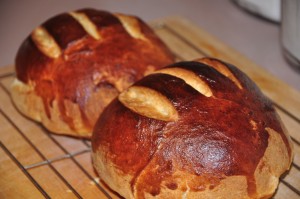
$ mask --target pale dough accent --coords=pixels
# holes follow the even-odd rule
[[[34,85],[30,82],[28,84],[24,84],[24,83],[15,78],[11,86],[11,96],[15,105],[19,110],[21,112],[24,114],[28,117],[40,122],[41,120],[41,114],[44,110],[42,104],[42,100],[36,96],[33,96],[34,90],[35,89]]]
[[[175,199],[237,199],[251,199],[248,195],[247,188],[247,180],[245,176],[224,176],[224,179],[215,187],[211,189],[208,184],[204,185],[203,190],[197,191],[191,190],[191,186],[196,182],[202,181],[201,176],[197,176],[187,172],[176,168],[172,176],[168,177],[172,182],[177,184],[177,188],[174,190],[167,188],[166,184],[168,180],[162,181],[161,185],[161,189],[159,195],[154,196],[146,192],[142,193],[146,199],[150,199],[161,198],[166,199],[170,198]],[[153,168],[155,166],[150,163],[141,173],[136,180],[134,187],[134,195],[136,199],[139,194],[137,190],[140,183],[143,182],[143,176],[146,175],[147,167]],[[227,190],[235,190],[231,192]]]
[[[98,31],[96,26],[84,13],[74,12],[69,12],[69,13],[74,19],[78,21],[87,33],[95,39],[98,40],[102,39],[101,38],[101,36]]]
[[[154,72],[155,71],[155,67],[152,65],[148,65],[146,68],[145,73],[144,71],[144,76],[146,76]]]
[[[58,58],[61,54],[62,53],[60,48],[52,36],[48,33],[46,29],[40,26],[33,30],[32,34],[31,32],[31,37],[36,46],[42,53],[51,58]]]
[[[187,197],[190,191],[190,188],[187,182],[187,179],[185,185],[186,183],[186,190],[183,194],[182,192],[182,199],[187,199]]]
[[[138,20],[134,17],[121,14],[117,13],[118,14],[114,14],[120,21],[121,22],[123,26],[126,30],[133,38],[138,39],[144,40],[147,41],[147,39],[143,33],[142,34],[141,29]]]
[[[97,152],[92,153],[93,164],[96,169],[98,172],[100,179],[104,181],[112,190],[117,190],[118,193],[125,198],[130,199],[134,199],[133,194],[131,190],[131,182],[134,176],[127,174],[125,174],[120,170],[111,162],[106,154],[107,150],[105,147],[101,147],[101,149],[97,150]]]
[[[215,69],[222,74],[228,78],[233,82],[234,82],[239,89],[242,89],[242,86],[238,80],[227,67],[223,64],[221,62],[212,60],[208,58],[202,58],[195,61],[202,63],[203,63]]]
[[[57,99],[53,100],[52,104],[49,108],[50,114],[50,118],[47,116],[42,98],[36,94],[34,84],[29,82],[28,84],[23,83],[17,79],[15,79],[12,84],[11,89],[11,96],[15,105],[21,113],[30,118],[34,120],[42,123],[45,127],[51,131],[59,134],[74,135],[81,137],[89,137],[91,133],[89,129],[85,126],[83,121],[81,117],[81,113],[78,105],[68,100],[64,100],[64,105],[66,108],[68,116],[73,116],[72,118],[75,129],[71,129],[70,126],[61,119],[61,114],[59,109]]]
[[[266,131],[269,133],[268,146],[254,173],[257,187],[257,191],[261,197],[268,196],[272,195],[275,191],[279,182],[279,176],[287,170],[288,170],[291,164],[292,160],[288,153],[287,148],[280,134],[272,129],[270,128],[266,128]]]
[[[168,74],[174,76],[183,80],[189,85],[202,94],[207,97],[211,97],[213,95],[211,90],[210,88],[201,78],[191,71],[185,69],[179,68],[163,68],[165,69],[161,69],[153,73],[159,73]]]
[[[120,94],[118,98],[122,104],[131,110],[137,113],[147,117],[165,121],[176,121],[178,117],[178,113],[172,103],[165,96],[158,92],[152,89],[144,87],[138,86],[132,86]]]
[[[251,124],[253,130],[257,130],[257,124],[254,120],[250,120],[250,124]]]

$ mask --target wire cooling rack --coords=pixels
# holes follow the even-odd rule
[[[54,135],[47,131],[43,126],[24,117],[15,109],[10,99],[10,85],[15,75],[12,66],[0,69],[0,140],[1,149],[0,160],[0,198],[88,198],[121,198],[120,196],[108,188],[97,176],[93,169],[90,156],[91,148],[90,141],[71,137]],[[222,44],[205,32],[186,21],[175,17],[155,22],[151,24],[155,31],[173,51],[176,56],[178,61],[183,60],[190,60],[206,56],[212,56],[231,61],[239,60],[238,66],[242,63],[247,63],[253,65],[251,62],[243,57],[236,57],[236,52]],[[290,106],[300,106],[299,99],[294,100],[297,104],[288,104],[288,101],[281,104],[276,95],[273,101],[278,112],[291,135],[294,144],[295,156],[290,172],[285,175],[280,181],[279,188],[273,198],[300,198],[300,113],[295,110]],[[256,70],[257,68],[249,69],[252,78],[256,78],[251,70]],[[262,90],[268,94],[269,90]],[[231,60],[233,56],[235,60]]]

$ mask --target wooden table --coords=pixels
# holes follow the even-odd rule
[[[10,98],[10,84],[14,77],[14,69],[12,65],[0,69],[0,139],[1,143],[0,158],[0,198],[89,198],[119,198],[119,196],[107,188],[97,177],[92,167],[90,155],[90,141],[51,134],[39,124],[24,117],[14,108]],[[269,98],[273,101],[278,112],[292,137],[294,143],[295,157],[289,173],[282,178],[274,198],[278,199],[283,198],[295,199],[300,197],[300,93],[286,84],[269,74],[260,67],[207,33],[184,19],[179,17],[170,17],[149,23],[155,31],[172,50],[179,60],[191,60],[205,56],[216,57],[235,65],[251,77]]]

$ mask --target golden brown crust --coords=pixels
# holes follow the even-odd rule
[[[271,197],[277,186],[279,176],[289,168],[292,160],[293,152],[290,139],[279,119],[271,103],[248,77],[232,65],[210,58],[190,62],[179,62],[157,71],[135,83],[132,87],[147,87],[165,96],[171,102],[178,113],[177,121],[165,121],[158,119],[152,119],[142,112],[136,111],[116,99],[106,108],[95,126],[92,140],[94,164],[101,178],[108,179],[113,189],[127,198],[261,198]],[[165,69],[171,70],[175,68],[178,73],[178,68],[192,72],[211,89],[212,95],[206,96],[200,92],[188,82],[189,77],[175,76],[164,73]],[[210,64],[217,64],[227,68],[225,75]],[[121,186],[120,182],[131,188],[117,189]],[[104,169],[98,168],[99,163]],[[204,60],[210,65],[203,64]],[[149,106],[154,106],[152,101]],[[106,168],[106,163],[111,166]]]
[[[72,12],[60,14],[48,20],[39,27],[23,42],[16,56],[16,71],[18,84],[12,86],[13,100],[19,109],[26,115],[34,119],[42,117],[41,122],[53,132],[78,136],[89,137],[96,120],[103,109],[118,93],[126,88],[145,74],[165,65],[173,62],[174,58],[170,51],[146,24],[136,17],[89,9],[83,9]],[[35,101],[28,102],[28,98],[35,98]],[[40,111],[42,116],[37,116]],[[30,93],[25,91],[31,89]],[[128,24],[123,24],[128,20]],[[65,126],[60,129],[61,125]]]

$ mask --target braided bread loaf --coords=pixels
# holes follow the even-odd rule
[[[92,138],[93,158],[94,166],[100,177],[114,190],[126,198],[165,198],[220,199],[265,198],[271,197],[277,187],[280,175],[289,169],[292,160],[293,150],[290,138],[275,111],[271,103],[248,77],[234,66],[215,59],[205,58],[194,61],[188,62],[180,62],[161,69],[152,74],[145,77],[123,92],[106,108],[96,124]]]
[[[16,79],[12,86],[12,98],[17,108],[27,116],[35,120],[42,122],[44,126],[53,132],[83,137],[90,137],[95,122],[105,106],[119,93],[146,74],[174,61],[174,57],[163,43],[145,23],[136,17],[120,14],[114,14],[104,11],[89,9],[83,9],[72,12],[60,14],[48,20],[40,26],[36,28],[20,47],[16,57]]]

